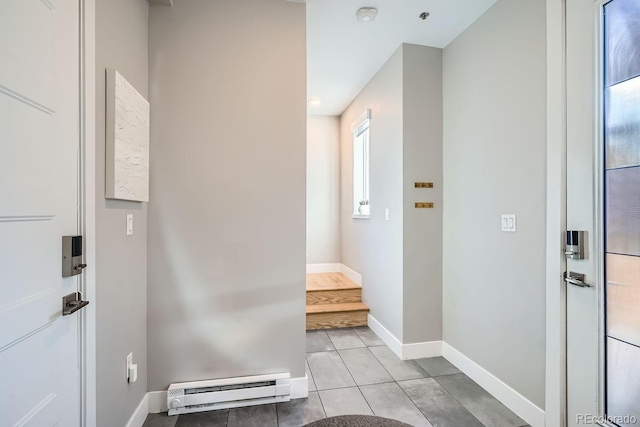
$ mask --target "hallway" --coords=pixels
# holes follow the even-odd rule
[[[455,427],[521,427],[527,424],[454,366],[441,357],[404,361],[400,360],[368,327],[347,329],[307,331],[307,375],[309,379],[309,397],[284,403],[169,417],[165,414],[150,414],[143,427],[211,427],[215,426],[244,427],[300,427],[308,423],[327,417],[351,414],[365,414],[400,420],[414,426]]]

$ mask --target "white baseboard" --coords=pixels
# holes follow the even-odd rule
[[[325,273],[338,272],[342,273],[352,281],[358,285],[362,287],[362,275],[358,273],[352,269],[343,264],[339,263],[326,263],[322,264],[306,264],[306,273]]]
[[[291,386],[290,393],[291,399],[295,399],[304,398],[308,397],[308,378],[305,373],[305,377],[291,378],[290,382]]]
[[[407,344],[403,344],[402,351],[402,360],[409,360],[442,356],[443,341],[432,341],[430,342],[423,342]]]
[[[374,317],[369,314],[368,317],[368,327],[395,353],[398,357],[402,359],[402,343],[378,321]]]
[[[517,415],[533,427],[545,427],[545,412],[523,396],[489,372],[460,352],[445,342],[442,347],[444,357],[511,410]]]
[[[306,273],[322,273],[341,272],[340,268],[341,264],[337,263],[326,263],[322,264],[306,264]]]
[[[144,396],[136,409],[130,418],[125,427],[142,427],[149,413],[149,406],[148,393],[144,395]]]
[[[147,393],[148,399],[148,403],[149,413],[159,413],[168,411],[167,404],[167,391],[156,391]]]
[[[369,314],[368,317],[368,325],[371,330],[376,333],[395,354],[402,360],[408,360],[431,357],[442,356],[443,341],[436,341],[415,343],[403,344],[389,331],[379,322],[375,318]]]
[[[167,391],[155,391],[153,392],[149,392],[145,397],[147,400],[147,405],[148,413],[156,413],[167,412]],[[291,378],[291,399],[308,398],[308,379],[306,375],[303,377]],[[143,425],[141,424],[138,426],[131,425],[130,427],[138,427]]]
[[[339,264],[339,269],[338,271],[342,273],[352,281],[357,284],[357,285],[362,286],[362,275],[343,264]]]

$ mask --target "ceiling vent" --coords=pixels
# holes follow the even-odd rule
[[[358,22],[367,23],[369,23],[375,21],[378,12],[376,8],[372,8],[366,7],[358,10],[357,14],[357,18]]]

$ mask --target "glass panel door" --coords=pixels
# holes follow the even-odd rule
[[[640,0],[612,0],[604,6],[604,57],[605,79],[604,96],[605,106],[604,131],[605,153],[605,226],[606,252],[605,265],[606,347],[607,351],[606,370],[606,412],[610,420],[620,426],[635,425],[640,419]]]

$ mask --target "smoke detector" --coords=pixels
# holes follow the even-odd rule
[[[375,21],[378,12],[376,8],[365,7],[360,9],[359,9],[357,13],[357,18],[358,22],[369,23]]]

